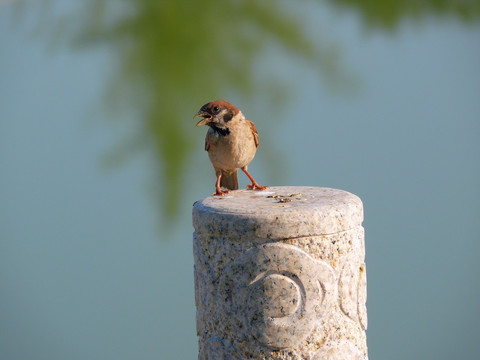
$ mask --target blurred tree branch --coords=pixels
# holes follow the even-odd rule
[[[371,28],[377,28],[385,30],[393,30],[399,25],[401,21],[410,19],[417,20],[426,18],[445,17],[455,18],[464,22],[469,23],[473,22],[479,19],[480,15],[480,2],[475,0],[424,0],[420,1],[410,0],[387,0],[383,1],[375,0],[327,0],[331,6],[355,11],[362,17],[364,25]]]
[[[255,60],[262,55],[267,44],[272,42],[284,49],[285,53],[301,58],[321,75],[334,78],[342,75],[339,56],[335,48],[316,35],[316,40],[307,34],[301,18],[292,13],[293,4],[284,1],[232,0],[177,1],[125,0],[84,0],[77,11],[63,16],[44,17],[43,26],[52,32],[51,36],[71,44],[76,48],[88,48],[98,44],[109,46],[116,60],[111,87],[117,110],[121,111],[125,103],[139,110],[138,126],[140,130],[129,143],[139,148],[144,143],[153,146],[162,175],[163,189],[159,202],[168,218],[174,217],[178,210],[187,162],[192,149],[193,123],[188,121],[199,106],[210,100],[220,98],[227,92],[254,94],[259,85],[255,73]],[[480,3],[475,1],[431,0],[416,1],[406,0],[328,0],[330,6],[355,10],[361,15],[367,27],[393,30],[402,19],[432,16],[451,16],[469,22],[479,18]],[[45,0],[42,9],[53,8],[54,0]],[[273,68],[269,77],[278,78]],[[26,4],[20,0],[19,7]]]

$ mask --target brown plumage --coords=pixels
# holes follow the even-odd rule
[[[259,138],[257,130],[253,122],[247,120],[241,111],[230,103],[222,100],[218,100],[206,104],[198,111],[195,117],[204,117],[197,124],[197,126],[205,125],[209,126],[205,141],[205,149],[207,152],[215,170],[217,179],[216,184],[216,191],[213,195],[223,195],[231,190],[238,190],[238,183],[237,170],[240,169],[245,173],[252,183],[249,188],[255,190],[263,190],[267,187],[259,185],[247,171],[248,164],[252,161],[259,145]],[[229,190],[222,190],[221,187],[227,188]]]

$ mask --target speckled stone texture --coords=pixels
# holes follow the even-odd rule
[[[223,197],[211,196],[195,203],[193,207],[195,295],[197,310],[197,334],[199,338],[199,360],[234,359],[288,359],[329,360],[368,359],[365,330],[367,326],[366,297],[366,276],[362,202],[357,196],[342,190],[314,187],[271,187],[264,191],[236,190]]]

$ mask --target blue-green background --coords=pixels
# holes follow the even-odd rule
[[[221,98],[236,104],[257,126],[262,141],[250,170],[260,184],[326,186],[344,189],[359,195],[364,201],[368,279],[369,351],[370,359],[479,359],[480,289],[480,4],[475,1],[365,1],[345,0],[313,1],[156,1],[138,0],[32,1],[0,1],[0,360],[115,359],[195,359],[197,354],[193,277],[191,204],[214,191],[214,174],[203,147],[205,128],[195,128],[192,116],[205,102]],[[241,174],[241,187],[248,182]]]

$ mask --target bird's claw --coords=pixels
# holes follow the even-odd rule
[[[231,190],[226,190],[216,189],[216,192],[212,194],[214,195],[212,196],[224,196],[224,195],[229,193],[230,191]]]
[[[261,191],[266,189],[269,187],[267,186],[262,186],[258,184],[254,183],[255,184],[248,184],[247,187],[248,189],[253,190],[257,190]]]

